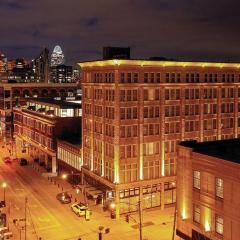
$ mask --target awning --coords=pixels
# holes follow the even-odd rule
[[[87,195],[89,195],[94,199],[98,199],[96,198],[100,195],[103,195],[104,193],[100,190],[99,190],[92,186],[87,186],[86,188],[85,186],[85,191]]]

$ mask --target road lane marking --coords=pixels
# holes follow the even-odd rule
[[[46,217],[38,217],[39,222],[43,223],[47,223],[50,222],[50,219]]]

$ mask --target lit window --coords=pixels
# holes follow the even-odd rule
[[[200,189],[200,178],[201,176],[199,171],[193,171],[193,184],[194,188],[199,189]]]
[[[223,198],[223,188],[224,188],[223,184],[223,180],[220,178],[216,178],[216,196],[220,198]]]
[[[198,205],[194,205],[194,209],[193,220],[195,222],[200,223],[200,207]]]
[[[223,218],[221,216],[217,215],[216,216],[216,222],[215,229],[217,233],[223,235],[224,228],[223,223]]]

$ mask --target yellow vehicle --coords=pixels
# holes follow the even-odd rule
[[[88,211],[88,207],[82,203],[74,203],[76,204],[72,204],[71,207],[72,211],[78,216],[80,217],[81,216],[85,216],[86,214],[87,209]]]

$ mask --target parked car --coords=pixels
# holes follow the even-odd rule
[[[67,192],[64,192],[57,194],[56,197],[62,204],[66,204],[71,203],[71,197]]]
[[[12,160],[10,156],[5,157],[3,159],[4,163],[9,164],[13,163],[12,162]]]
[[[81,203],[76,203],[72,205],[71,206],[72,211],[76,214],[76,215],[80,217],[81,216],[85,216],[86,212],[88,209],[88,208],[85,204]]]
[[[24,166],[28,164],[28,162],[25,158],[21,158],[19,164],[22,166]]]

